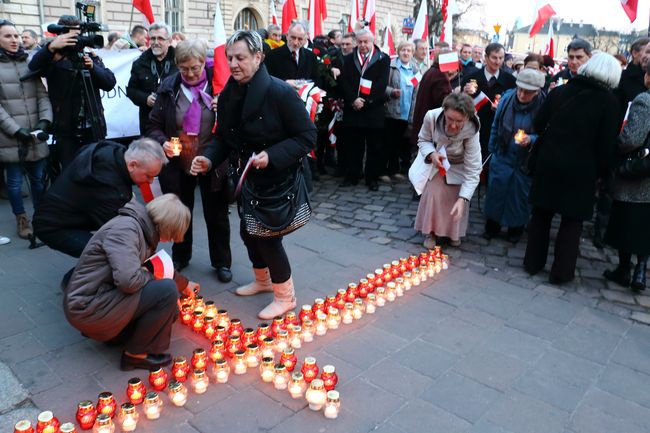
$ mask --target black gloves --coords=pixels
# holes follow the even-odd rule
[[[51,122],[48,120],[43,119],[38,122],[32,130],[32,131],[41,130],[45,132],[48,132],[51,126]]]
[[[18,140],[24,143],[28,143],[33,140],[33,138],[28,129],[24,128],[20,128],[14,135]]]

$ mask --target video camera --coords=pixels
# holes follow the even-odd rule
[[[76,45],[67,47],[60,52],[72,60],[83,56],[83,51],[85,47],[94,48],[103,48],[104,44],[103,36],[96,34],[96,32],[102,31],[103,27],[101,23],[95,21],[95,2],[87,0],[76,2],[76,8],[77,16],[81,22],[78,26],[69,26],[56,24],[52,24],[47,27],[48,32],[58,35],[67,33],[71,30],[80,30],[80,34],[75,37],[77,41]]]

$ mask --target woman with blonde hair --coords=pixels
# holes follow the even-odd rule
[[[110,220],[97,231],[84,250],[64,291],[64,312],[69,322],[84,335],[98,341],[125,344],[120,363],[123,370],[131,370],[135,368],[153,369],[167,365],[172,361],[168,353],[172,324],[177,315],[177,300],[179,292],[192,296],[198,285],[175,273],[173,279],[165,278],[156,280],[146,261],[155,253],[159,242],[178,241],[182,238],[189,226],[191,216],[188,208],[173,194],[165,194],[155,199],[145,206],[133,200],[121,209],[116,217]]]

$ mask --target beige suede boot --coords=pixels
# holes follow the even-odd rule
[[[267,292],[273,291],[270,274],[268,268],[256,269],[258,268],[253,268],[255,279],[254,281],[246,285],[238,287],[235,291],[236,294],[240,296],[247,296],[254,295],[258,293]]]
[[[291,276],[287,281],[277,284],[273,283],[274,300],[258,314],[258,318],[265,320],[270,320],[277,316],[280,316],[296,307],[295,291]]]
[[[33,230],[29,219],[25,213],[16,215],[17,227],[17,232],[19,237],[23,239],[27,239],[33,234]]]

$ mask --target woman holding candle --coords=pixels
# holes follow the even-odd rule
[[[530,215],[530,207],[528,197],[532,181],[527,168],[528,156],[538,137],[533,131],[533,120],[539,111],[545,97],[541,92],[545,82],[544,74],[532,69],[523,69],[517,76],[517,89],[505,92],[497,109],[492,127],[488,149],[491,154],[490,166],[485,207],[486,220],[484,238],[490,239],[498,234],[502,226],[508,227],[507,237],[510,242],[518,243]]]
[[[283,81],[270,76],[262,62],[262,39],[255,31],[236,31],[226,43],[226,53],[232,75],[220,95],[218,106],[219,120],[214,145],[206,151],[205,156],[197,156],[191,166],[195,173],[204,172],[230,158],[233,165],[243,167],[251,160],[251,168],[247,175],[246,184],[257,191],[266,192],[297,178],[299,168],[316,141],[316,129],[295,90]],[[282,236],[265,238],[255,237],[248,233],[242,220],[240,232],[253,266],[255,281],[236,290],[237,295],[244,296],[265,292],[274,292],[274,300],[257,315],[260,319],[269,320],[295,308],[296,302],[290,264],[282,243]]]
[[[468,226],[469,202],[478,184],[481,170],[481,156],[479,140],[480,124],[471,98],[463,93],[452,93],[445,98],[441,107],[430,111],[426,114],[420,131],[418,144],[420,156],[432,167],[422,194],[415,221],[415,229],[425,233],[424,248],[432,249],[436,244],[436,237],[445,237],[450,238],[452,246],[459,246],[461,237],[465,235]],[[448,161],[449,165],[446,170],[443,164]]]
[[[213,138],[212,132],[215,122],[216,99],[212,99],[212,68],[205,68],[207,46],[203,40],[185,40],[178,44],[175,51],[175,61],[179,71],[168,77],[161,83],[156,100],[151,112],[148,136],[161,143],[170,162],[164,167],[159,176],[162,192],[176,194],[192,212],[194,206],[195,190],[198,182],[201,197],[204,217],[208,233],[208,244],[211,264],[220,282],[229,282],[232,278],[231,270],[230,229],[228,214],[228,203],[224,182],[226,169],[225,165],[203,176],[191,175],[190,170],[192,159],[198,155],[202,155]],[[172,246],[172,256],[176,269],[180,271],[188,265],[192,255],[192,222],[184,238]]]
[[[166,194],[153,200],[146,207],[133,200],[120,210],[118,216],[110,220],[95,233],[84,250],[64,291],[64,312],[69,322],[86,336],[95,340],[106,342],[125,342],[121,361],[122,370],[140,368],[152,370],[171,363],[171,356],[165,352],[169,347],[172,324],[178,314],[177,300],[179,292],[192,296],[197,285],[178,274],[172,279],[156,279],[144,264],[155,253],[159,241],[165,242],[181,239],[189,224],[190,212],[173,194]]]

